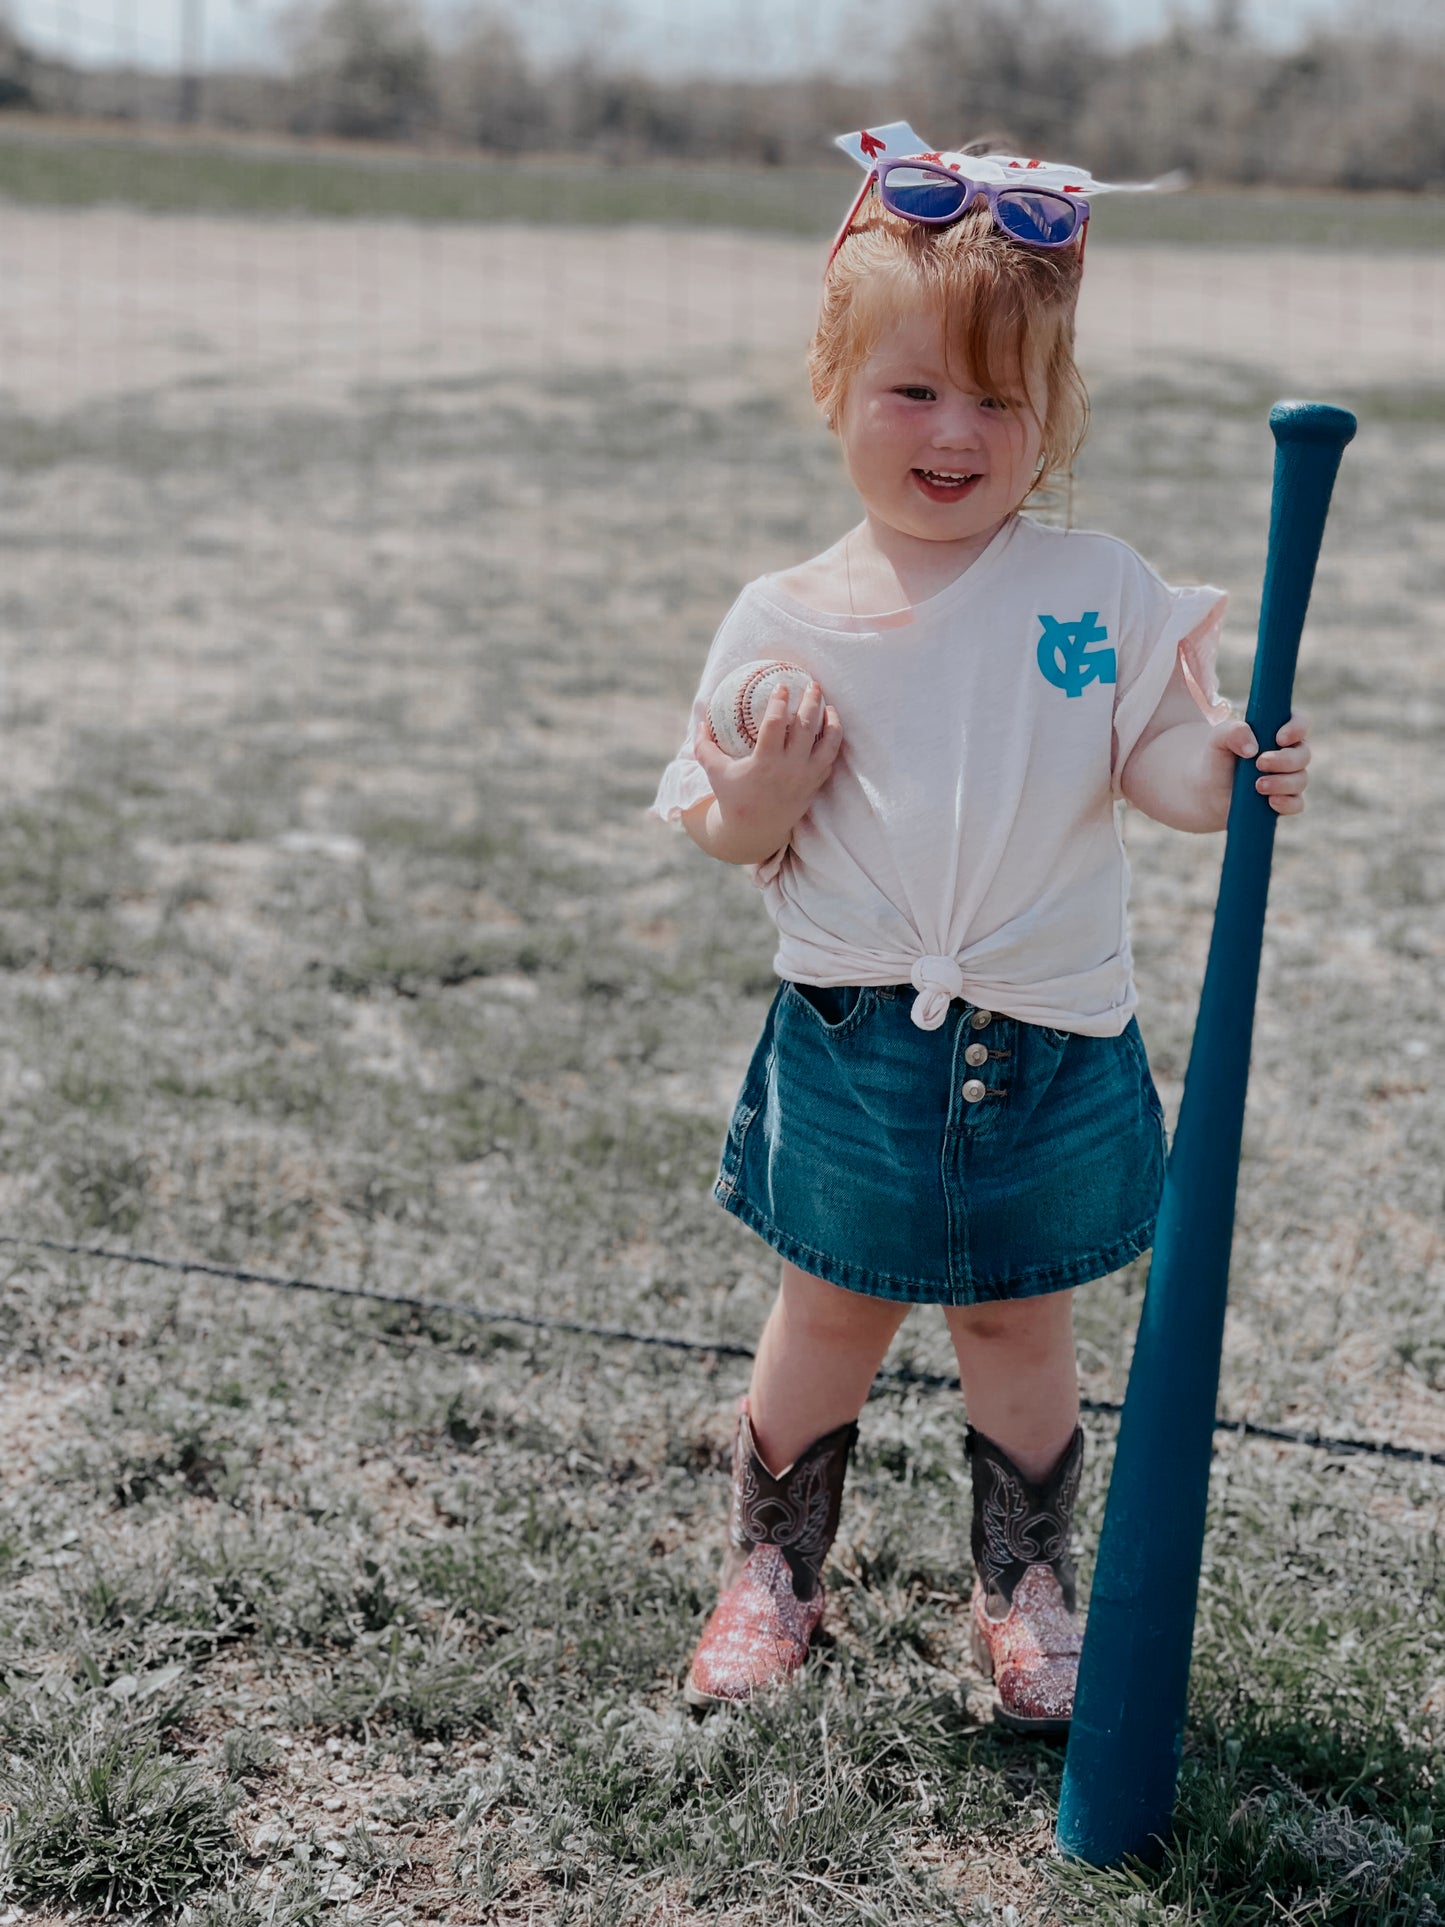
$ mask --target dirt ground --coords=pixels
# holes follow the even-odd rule
[[[706,381],[710,359],[744,353],[760,372],[795,369],[811,324],[821,261],[817,244],[710,232],[431,227],[405,223],[159,218],[116,208],[61,213],[10,207],[0,210],[0,240],[7,268],[0,318],[0,391],[29,413],[51,414],[121,396],[172,390],[172,406],[219,385],[247,393],[259,408],[289,401],[345,407],[354,383],[535,372],[552,367],[644,369],[682,363]],[[1429,255],[1132,247],[1099,242],[1090,251],[1080,310],[1080,363],[1087,380],[1176,368],[1196,357],[1247,365],[1294,392],[1354,381],[1439,383],[1445,376],[1445,263]]]

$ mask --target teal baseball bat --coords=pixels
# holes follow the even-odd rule
[[[1236,766],[1212,937],[1178,1123],[1170,1155],[1094,1577],[1060,1802],[1058,1841],[1064,1851],[1098,1867],[1159,1858],[1170,1828],[1181,1756],[1212,1447],[1248,1066],[1276,813],[1257,789],[1252,758]],[[1289,713],[1298,648],[1337,468],[1357,425],[1349,411],[1319,403],[1280,402],[1268,417],[1276,447],[1270,533],[1253,680],[1246,716],[1261,751],[1271,748]]]

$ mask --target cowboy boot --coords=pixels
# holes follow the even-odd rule
[[[837,1530],[847,1459],[858,1433],[852,1422],[815,1441],[780,1474],[774,1476],[756,1451],[746,1397],[740,1401],[733,1459],[729,1542],[718,1601],[694,1655],[684,1688],[686,1701],[700,1708],[744,1699],[801,1667],[825,1609],[821,1570]]]
[[[1067,1732],[1073,1709],[1081,1635],[1075,1616],[1075,1576],[1069,1541],[1083,1458],[1083,1433],[1079,1427],[1052,1471],[1041,1481],[1027,1480],[998,1445],[969,1426],[966,1440],[973,1481],[972,1551],[977,1573],[971,1604],[972,1651],[979,1668],[994,1680],[997,1694],[996,1719],[1008,1727],[1033,1734],[1055,1735]]]

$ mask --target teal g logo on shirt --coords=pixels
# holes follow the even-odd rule
[[[1116,654],[1112,648],[1090,650],[1089,645],[1107,640],[1108,630],[1098,623],[1098,611],[1085,613],[1072,622],[1040,614],[1039,619],[1044,628],[1037,646],[1038,665],[1046,680],[1070,698],[1079,696],[1091,682],[1116,683]]]

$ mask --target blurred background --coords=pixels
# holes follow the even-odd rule
[[[890,109],[941,141],[996,132],[1022,147],[1079,154],[1102,178],[1186,168],[1203,182],[1416,190],[1445,183],[1445,22],[1433,0],[1039,0],[905,0],[885,8],[835,0],[481,0],[54,0],[8,0],[0,40],[0,106],[35,114],[114,117],[149,126],[202,123],[239,132],[344,137],[501,154],[748,161],[770,166],[816,161],[829,135],[879,116],[880,86]]]

